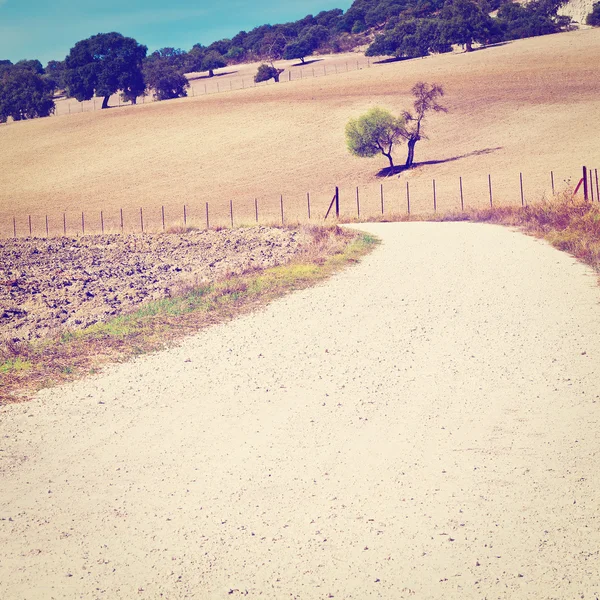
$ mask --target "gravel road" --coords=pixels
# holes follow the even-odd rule
[[[461,223],[361,224],[384,241],[371,255],[319,286],[290,295],[254,313],[187,338],[179,347],[115,366],[96,377],[42,393],[29,403],[3,407],[0,413],[0,599],[153,598],[394,599],[597,598],[600,593],[600,474],[599,429],[600,293],[593,272],[544,243],[501,227]]]

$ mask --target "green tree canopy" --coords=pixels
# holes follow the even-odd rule
[[[595,2],[593,6],[592,12],[588,14],[586,20],[586,24],[597,27],[600,26],[600,2]]]
[[[440,14],[442,20],[446,39],[451,43],[459,44],[465,47],[467,52],[472,51],[473,42],[486,43],[490,38],[495,29],[494,21],[474,0],[447,0]]]
[[[202,60],[201,71],[209,71],[209,77],[214,77],[214,70],[220,68],[225,67],[227,63],[223,56],[215,50],[209,50],[204,56]]]
[[[189,83],[182,71],[182,67],[177,68],[177,63],[172,60],[170,56],[162,55],[161,53],[155,52],[144,61],[143,73],[145,82],[148,88],[154,90],[154,97],[158,100],[164,100],[187,96],[187,88],[189,88]]]
[[[380,153],[389,159],[390,167],[394,167],[392,153],[394,144],[404,138],[405,122],[402,117],[395,117],[389,112],[379,107],[375,107],[357,119],[352,119],[347,123],[345,131],[347,146],[352,154],[361,157],[373,157]]]
[[[48,116],[54,112],[55,106],[53,99],[53,90],[40,75],[28,69],[21,69],[14,66],[0,72],[0,122],[4,123],[11,116],[15,121]]]
[[[145,88],[142,72],[142,63],[148,49],[132,38],[124,37],[119,32],[97,34],[87,39],[77,42],[65,59],[66,70],[65,77],[68,94],[80,101],[91,99],[94,95],[104,97],[102,108],[107,108],[109,96],[121,90],[128,96],[134,98],[142,94]]]
[[[279,82],[279,78],[284,69],[279,69],[271,65],[270,65],[264,63],[260,65],[254,78],[255,83],[259,83],[263,81],[267,81],[272,78],[273,78],[275,82]]]

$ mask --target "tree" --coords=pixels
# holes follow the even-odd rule
[[[596,26],[596,27],[600,26],[600,2],[595,2],[593,6],[592,12],[587,15],[586,22],[587,25]]]
[[[257,72],[254,78],[255,83],[259,83],[273,78],[275,82],[279,82],[279,78],[284,69],[279,69],[271,65],[263,63],[259,67]]]
[[[227,63],[224,58],[220,53],[215,50],[211,50],[206,53],[203,57],[201,71],[209,71],[209,77],[214,77],[214,69],[225,67]]]
[[[21,69],[14,66],[3,71],[0,75],[0,123],[4,123],[11,116],[15,121],[48,116],[54,112],[55,106],[53,99],[53,90],[40,75],[28,69]]]
[[[375,107],[357,119],[352,119],[347,123],[345,131],[347,146],[351,153],[360,157],[373,157],[380,153],[388,158],[391,168],[395,167],[392,156],[393,144],[404,138],[405,124],[403,117],[395,117],[387,111],[379,107]]]
[[[407,141],[408,147],[408,153],[405,166],[408,168],[412,167],[414,160],[414,151],[416,143],[421,139],[426,139],[422,126],[427,113],[431,111],[440,112],[447,112],[447,108],[440,104],[439,99],[445,94],[442,86],[435,84],[430,84],[423,82],[418,82],[411,91],[415,99],[413,104],[414,110],[414,114],[407,110],[403,114],[405,124],[403,135]]]
[[[467,52],[471,52],[473,42],[483,43],[487,42],[494,27],[494,23],[487,13],[483,11],[477,3],[472,0],[447,0],[439,17],[444,21],[447,39],[452,43],[460,44],[465,47]]]
[[[303,64],[305,61],[305,57],[313,53],[313,49],[312,45],[308,39],[303,38],[289,43],[285,48],[283,58],[287,60],[300,59]]]
[[[76,43],[65,60],[66,69],[65,78],[68,94],[80,101],[89,100],[95,95],[103,98],[102,109],[108,107],[109,96],[120,90],[132,97],[143,93],[142,63],[148,49],[132,38],[125,37],[117,32],[96,35]]]
[[[186,90],[189,86],[189,82],[182,72],[182,67],[177,67],[170,57],[155,52],[144,61],[143,73],[145,82],[147,87],[154,90],[154,97],[158,100],[164,100],[187,96]]]
[[[64,61],[60,61],[50,60],[45,69],[44,78],[54,91],[58,89],[63,89],[66,87],[65,80],[65,65]]]

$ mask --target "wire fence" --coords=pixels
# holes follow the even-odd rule
[[[189,97],[201,96],[273,85],[275,81],[268,81],[255,83],[253,75],[241,76],[237,75],[237,71],[227,70],[211,77],[207,76],[189,77],[190,86],[187,93]],[[370,59],[361,58],[335,62],[328,62],[322,59],[310,60],[303,64],[288,66],[281,75],[279,83],[284,83],[306,79],[332,75],[369,68],[374,64]],[[78,102],[74,99],[68,98],[56,103],[54,116],[101,110],[103,98],[95,97],[88,101]],[[133,103],[123,101],[120,94],[114,94],[109,101],[109,107],[118,107],[131,106]],[[158,102],[151,93],[137,98],[137,104]]]
[[[348,220],[367,221],[374,218],[392,218],[404,215],[418,215],[503,206],[522,206],[552,197],[566,190],[572,191],[577,183],[576,192],[590,202],[600,202],[600,190],[598,169],[583,168],[582,179],[565,178],[560,183],[553,170],[540,177],[527,176],[521,172],[513,174],[510,179],[491,176],[466,178],[461,176],[452,180],[393,178],[360,186],[333,185],[328,190],[295,195],[276,194],[269,197],[219,200],[190,199],[184,203],[155,204],[75,210],[15,215],[0,222],[0,238],[76,236],[102,234],[155,233],[177,230],[185,226],[202,229],[258,225],[268,225],[312,223],[319,224]]]

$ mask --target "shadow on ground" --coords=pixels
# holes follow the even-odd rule
[[[324,59],[314,59],[312,60],[308,60],[304,62],[296,63],[289,66],[293,67],[301,67],[312,64],[318,62],[320,62]]]
[[[389,177],[394,175],[398,175],[407,170],[429,165],[436,165],[454,161],[469,157],[489,154],[502,149],[502,147],[495,147],[475,151],[461,155],[444,159],[416,162],[409,168],[404,165],[397,165],[393,167],[389,167],[382,169],[377,173],[377,177]]]

